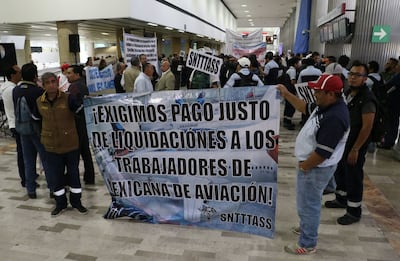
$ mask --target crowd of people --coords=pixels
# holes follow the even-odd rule
[[[324,203],[326,208],[345,208],[344,215],[337,219],[338,224],[350,225],[361,220],[364,172],[363,168],[367,151],[374,152],[370,136],[378,108],[382,108],[386,114],[386,133],[376,145],[382,149],[391,149],[398,138],[400,107],[400,65],[397,59],[390,58],[381,72],[379,62],[371,61],[365,64],[359,61],[353,61],[345,55],[339,57],[329,56],[322,58],[318,52],[301,55],[276,55],[267,51],[263,67],[257,60],[255,55],[242,56],[238,59],[230,55],[219,55],[224,61],[218,77],[185,67],[184,58],[175,54],[170,57],[161,57],[159,61],[161,76],[144,54],[132,58],[128,67],[121,58],[114,66],[115,76],[115,93],[146,93],[155,91],[178,90],[183,86],[189,89],[228,88],[251,86],[275,85],[285,101],[282,125],[289,130],[296,130],[296,125],[292,118],[296,110],[302,113],[301,128],[296,141],[295,154],[298,161],[297,172],[297,205],[300,224],[292,230],[300,235],[298,243],[284,248],[287,252],[298,254],[310,254],[316,251],[322,194],[335,193],[335,199]],[[66,188],[69,188],[69,200],[72,207],[84,214],[88,211],[80,202],[82,191],[79,174],[80,155],[84,163],[84,184],[95,184],[95,177],[83,109],[83,98],[89,94],[85,79],[85,70],[84,66],[63,64],[59,77],[52,73],[44,73],[39,81],[37,67],[32,63],[27,63],[20,68],[15,64],[6,71],[7,82],[1,88],[9,127],[13,134],[17,145],[18,167],[22,186],[26,188],[28,197],[36,199],[36,158],[38,153],[43,166],[50,195],[55,198],[56,206],[50,215],[57,216],[67,208]],[[19,133],[21,98],[25,98],[34,125],[40,122],[41,126],[30,133]],[[296,96],[295,83],[306,83],[314,91],[315,103],[307,103]],[[93,66],[92,59],[88,59],[85,66]],[[108,65],[100,62],[99,70]]]

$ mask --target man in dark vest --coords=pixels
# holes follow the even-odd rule
[[[243,57],[239,59],[238,60],[238,67],[239,71],[235,73],[233,73],[224,86],[224,88],[234,87],[253,86],[263,86],[264,84],[256,74],[251,73],[249,69],[250,65],[250,61],[247,57]]]

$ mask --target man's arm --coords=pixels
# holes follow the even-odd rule
[[[305,114],[306,114],[306,108],[307,104],[304,100],[300,99],[296,96],[288,91],[286,87],[284,85],[280,84],[278,84],[276,88],[279,90],[283,98],[284,98],[297,110]]]
[[[327,159],[325,158],[314,151],[310,155],[305,161],[299,163],[299,169],[305,172],[317,166]]]
[[[350,165],[352,165],[356,164],[358,157],[358,152],[359,150],[366,141],[370,135],[373,125],[375,115],[374,111],[373,113],[363,113],[362,116],[362,126],[357,138],[350,152],[349,153],[348,158],[347,160]]]

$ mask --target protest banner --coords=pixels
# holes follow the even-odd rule
[[[110,91],[114,92],[115,90],[114,79],[114,74],[113,69],[111,64],[99,71],[98,67],[94,66],[86,67],[86,81],[88,89],[90,94],[97,93],[97,94],[104,93],[106,92],[104,91]]]
[[[306,83],[301,83],[295,84],[295,86],[297,94],[298,97],[308,103],[315,103],[314,91],[308,87],[308,82],[304,82]]]
[[[148,64],[149,63],[153,64],[158,73],[158,65],[157,42],[157,37],[142,37],[126,33],[123,34],[124,48],[124,56],[125,60],[129,65],[132,57],[137,57],[142,54],[146,55]]]
[[[248,56],[250,54],[255,54],[258,60],[262,65],[264,62],[264,58],[266,51],[266,44],[267,43],[263,42],[262,29],[259,29],[249,33],[250,34],[243,35],[227,29],[226,34],[226,40],[225,53],[230,54],[237,58],[244,56]]]
[[[187,60],[186,61],[186,66],[193,69],[212,75],[219,76],[221,68],[223,63],[223,59],[220,58],[206,53],[203,51],[196,50],[190,49]]]
[[[110,95],[85,99],[85,112],[89,137],[97,163],[111,197],[112,202],[104,218],[129,217],[146,222],[196,226],[209,228],[244,232],[273,238],[275,227],[275,216],[277,189],[278,145],[280,114],[280,99],[276,89],[265,86],[218,89],[166,91],[132,96],[120,95]]]

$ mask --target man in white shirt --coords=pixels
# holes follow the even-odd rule
[[[151,81],[154,71],[154,67],[151,63],[146,63],[141,66],[143,66],[143,70],[136,79],[134,85],[133,93],[140,93],[153,92],[153,86]]]
[[[296,82],[300,83],[304,82],[313,81],[317,80],[318,78],[322,73],[320,69],[315,68],[314,64],[314,60],[310,58],[306,59],[304,59],[302,63],[306,65],[307,67],[300,72],[298,77],[298,81]]]
[[[8,81],[2,85],[2,98],[4,103],[4,107],[8,123],[9,128],[16,140],[17,150],[17,159],[18,165],[19,175],[21,179],[21,185],[25,188],[25,181],[24,162],[23,158],[21,142],[19,134],[15,131],[15,115],[13,97],[13,89],[21,79],[21,69],[17,65],[13,65],[13,66],[7,69],[5,75]]]
[[[238,60],[238,65],[240,68],[239,72],[233,73],[224,86],[224,88],[236,87],[247,86],[263,86],[264,84],[256,74],[251,73],[249,69],[250,65],[250,61],[247,57],[243,57],[239,59]]]

